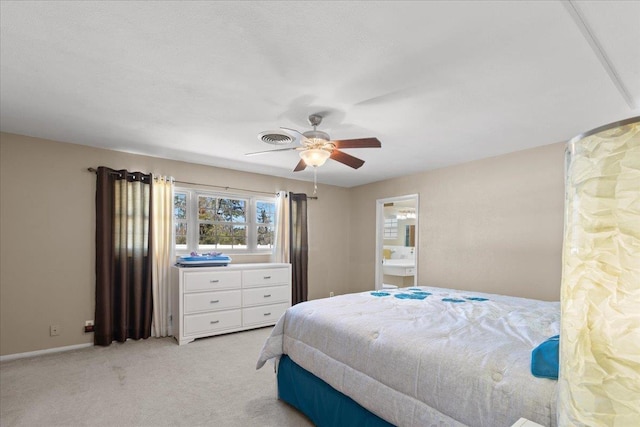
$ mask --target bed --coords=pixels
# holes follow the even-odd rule
[[[256,368],[261,368],[269,359],[280,360],[278,376],[279,397],[306,413],[316,425],[481,426],[493,427],[510,426],[523,417],[546,426],[556,426],[557,381],[531,375],[531,352],[538,344],[559,333],[560,303],[431,287],[412,287],[400,289],[357,293],[301,303],[292,307],[280,318],[260,353]],[[356,422],[360,410],[371,420]]]

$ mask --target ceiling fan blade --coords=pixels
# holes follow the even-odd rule
[[[283,127],[281,127],[279,128],[292,133],[295,135],[297,135],[302,139],[306,139],[306,137],[300,132],[294,129]]]
[[[304,170],[306,167],[307,166],[305,162],[301,159],[294,169],[293,171],[296,172]]]
[[[335,140],[331,141],[337,149],[354,148],[381,148],[381,142],[377,138],[373,137],[371,138],[348,139],[346,140]]]
[[[296,150],[300,147],[288,147],[290,148],[285,148],[270,150],[261,151],[249,153],[244,154],[247,156],[249,156],[261,154],[273,152],[278,152],[285,151]]]
[[[353,168],[356,169],[360,168],[365,162],[360,159],[338,150],[339,149],[334,149],[331,154],[330,158]]]

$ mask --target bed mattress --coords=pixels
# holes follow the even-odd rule
[[[385,420],[397,426],[510,426],[522,417],[547,426],[556,426],[557,381],[534,377],[530,371],[531,351],[548,337],[559,334],[560,303],[431,287],[416,287],[378,292],[365,292],[306,302],[293,306],[280,318],[259,357],[258,369],[268,360],[286,354],[296,363]]]

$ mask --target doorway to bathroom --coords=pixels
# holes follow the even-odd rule
[[[418,257],[418,225],[419,215],[418,211],[419,201],[418,194],[405,195],[376,200],[376,261],[375,265],[376,289],[408,287],[417,285],[418,267],[417,263]]]

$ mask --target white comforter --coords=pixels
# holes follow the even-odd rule
[[[549,337],[559,333],[560,303],[437,288],[419,287],[377,293],[365,292],[306,302],[291,307],[278,322],[260,354],[257,369],[268,360],[286,353],[295,362],[380,417],[397,426],[510,426],[522,416],[545,426],[556,426],[556,381],[532,377],[530,370],[531,350]],[[409,295],[425,299],[399,299],[400,294]]]

